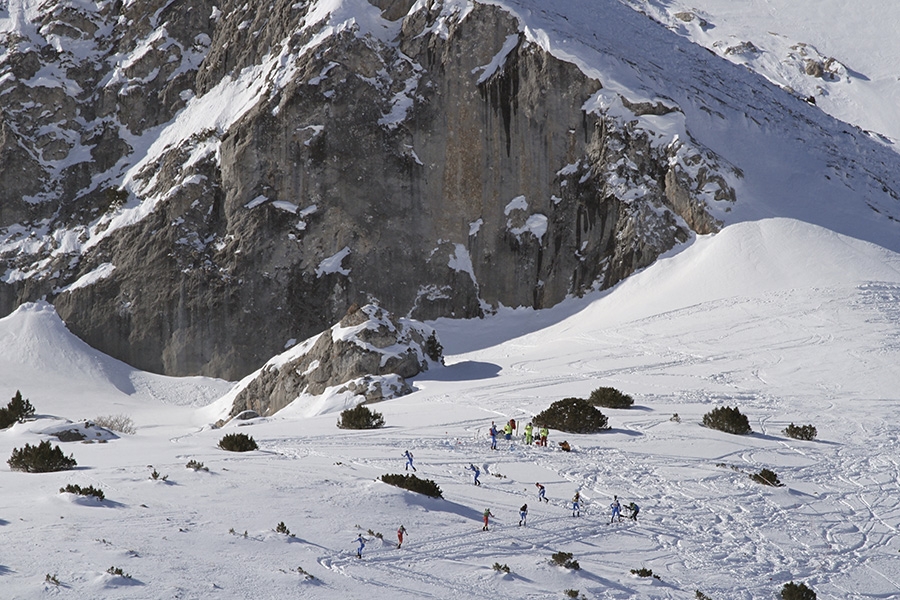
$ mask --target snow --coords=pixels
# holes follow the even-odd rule
[[[350,270],[343,267],[342,263],[345,258],[350,255],[351,251],[349,247],[345,247],[335,254],[322,260],[316,270],[317,277],[320,277],[326,274],[338,273],[346,276],[350,274]]]
[[[37,419],[0,431],[0,455],[47,438],[48,432],[108,414],[127,414],[138,430],[93,443],[56,442],[79,462],[76,471],[32,475],[0,468],[0,529],[9,552],[0,557],[0,581],[6,598],[52,595],[105,598],[254,597],[374,598],[560,598],[574,588],[587,598],[694,598],[696,589],[713,598],[775,598],[787,581],[805,582],[822,598],[886,598],[900,595],[897,460],[900,333],[900,254],[796,220],[770,219],[729,226],[721,234],[696,238],[685,251],[672,254],[614,288],[543,311],[505,309],[485,320],[433,322],[446,351],[446,365],[416,377],[414,394],[374,405],[388,425],[374,432],[337,429],[335,411],[356,402],[344,392],[300,399],[275,416],[212,428],[236,385],[203,378],[178,379],[143,373],[97,352],[70,334],[48,303],[28,304],[0,321],[0,374],[10,398],[17,389],[36,407]],[[485,433],[491,422],[525,421],[559,398],[586,395],[605,384],[635,397],[631,410],[604,409],[612,429],[592,436],[551,431],[549,448],[526,447],[518,436],[492,453]],[[378,482],[385,473],[403,473],[403,450],[414,452],[418,476],[436,481],[445,499],[431,499]],[[701,427],[703,413],[721,405],[738,406],[755,432],[739,437]],[[225,432],[251,434],[261,449],[241,455],[216,447]],[[608,524],[612,495],[641,506],[640,521]],[[815,425],[816,441],[793,441],[780,432],[790,423]],[[68,483],[103,489],[104,501],[58,493]],[[575,572],[549,564],[551,554],[570,551],[582,568]],[[763,468],[774,470],[784,487],[764,487],[748,478]],[[577,490],[584,500],[583,517],[572,517],[569,500]],[[480,514],[487,507],[495,515],[489,532],[481,532]],[[470,462],[482,467],[481,487],[471,485]],[[370,538],[361,561],[355,555],[357,534]],[[549,503],[537,504],[535,482],[546,484]],[[529,503],[528,526],[517,527],[519,506]],[[394,532],[402,523],[409,534],[398,551]],[[649,567],[660,579],[635,577],[630,570]],[[184,468],[189,459],[202,462],[209,471]],[[510,567],[509,575],[493,571],[494,562]],[[569,454],[557,448],[564,439],[574,447]],[[273,531],[283,521],[294,536]],[[106,572],[118,567],[131,577]]]

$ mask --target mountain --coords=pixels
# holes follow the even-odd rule
[[[0,6],[0,95],[4,102],[0,139],[0,311],[7,314],[25,302],[47,299],[74,334],[101,351],[140,369],[171,375],[200,374],[238,380],[290,345],[332,326],[353,303],[377,302],[395,314],[421,319],[482,316],[507,306],[549,307],[592,290],[609,288],[684,243],[729,225],[769,217],[795,218],[898,251],[898,156],[887,133],[873,134],[839,121],[785,86],[700,47],[653,9],[614,0],[575,0],[550,7],[533,0],[414,2],[410,0],[275,1],[266,6],[230,1],[95,2],[11,0]]]
[[[767,219],[729,226],[717,235],[703,236],[608,290],[592,292],[545,310],[503,308],[487,319],[440,319],[434,323],[446,351],[446,363],[414,378],[415,393],[372,405],[387,421],[382,430],[354,431],[336,428],[337,404],[317,414],[304,397],[271,417],[234,422],[219,430],[209,425],[228,412],[231,404],[203,401],[225,392],[224,381],[170,378],[138,372],[89,348],[68,332],[48,304],[28,304],[0,321],[0,380],[33,402],[38,418],[0,431],[0,457],[48,438],[79,463],[76,470],[39,474],[0,469],[0,523],[5,549],[0,556],[0,586],[6,599],[64,595],[97,598],[373,598],[565,598],[570,590],[587,599],[640,598],[774,598],[791,581],[811,587],[819,598],[873,599],[899,594],[897,571],[897,365],[900,346],[900,254],[796,219]],[[561,397],[584,397],[600,386],[614,386],[635,398],[631,410],[605,410],[611,429],[586,436],[551,430],[548,448],[526,447],[519,436],[492,452],[486,432],[491,423],[516,419],[520,426]],[[59,442],[46,434],[64,422],[110,414],[130,414],[137,430],[102,443]],[[416,476],[435,481],[444,494],[439,501],[380,482],[384,474],[403,474],[407,448],[415,455]],[[704,413],[723,406],[740,408],[754,432],[734,436],[701,426]],[[613,495],[642,507],[637,522],[609,523]],[[216,446],[225,434],[253,436],[260,449],[245,453],[226,452]],[[814,441],[793,440],[781,433],[791,423],[816,427]],[[105,500],[59,491],[69,484],[100,489]],[[112,379],[152,384],[155,393],[125,392]],[[750,475],[772,470],[783,486],[760,485]],[[552,555],[571,552],[578,571],[554,565]],[[583,500],[582,517],[572,517],[570,500],[577,490]],[[488,507],[494,515],[489,532],[482,532],[481,514]],[[409,533],[399,550],[394,532],[403,524]],[[472,486],[472,463],[482,468],[481,486]],[[369,540],[360,559],[355,555],[359,533]],[[536,481],[546,486],[549,502],[538,502]],[[527,525],[518,527],[520,506],[529,506]],[[209,470],[185,468],[192,460]],[[638,577],[641,568],[658,577]]]

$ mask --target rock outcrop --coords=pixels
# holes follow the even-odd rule
[[[328,392],[358,396],[357,404],[376,402],[410,393],[412,389],[407,380],[428,369],[442,364],[441,347],[434,330],[420,323],[406,319],[397,319],[378,306],[367,305],[360,308],[354,306],[337,325],[274,358],[255,374],[242,382],[242,389],[235,395],[230,414],[234,416],[249,410],[263,416],[274,414],[301,396],[317,396]]]

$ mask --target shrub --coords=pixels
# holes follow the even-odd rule
[[[400,488],[419,493],[435,498],[442,498],[442,492],[438,485],[432,480],[426,479],[420,479],[416,476],[411,474],[404,475],[392,474],[385,474],[380,478],[383,482]]]
[[[218,446],[224,450],[235,452],[243,452],[257,450],[258,446],[253,438],[243,433],[226,434],[219,442]]]
[[[99,416],[94,419],[94,423],[99,426],[108,430],[130,435],[136,434],[136,429],[133,421],[130,417],[120,414],[116,415]]]
[[[131,578],[130,574],[124,572],[121,568],[112,566],[106,572],[110,574],[116,576],[120,576],[127,579]]]
[[[367,407],[363,405],[359,405],[354,408],[345,410],[340,413],[340,419],[338,422],[338,427],[344,429],[372,429],[384,427],[385,422],[382,414],[377,412],[372,411]]]
[[[569,589],[565,589],[564,593],[567,597],[575,599],[578,598],[579,594],[579,590]]]
[[[696,600],[712,600],[711,598],[699,590],[695,590],[695,596]]]
[[[204,466],[204,464],[193,459],[191,459],[186,464],[186,468],[191,469],[195,471],[203,470],[208,472],[209,468]]]
[[[630,408],[634,402],[633,398],[614,388],[610,387],[599,387],[590,394],[589,401],[594,405],[609,408]]]
[[[105,496],[102,490],[93,487],[92,485],[84,488],[76,484],[67,484],[66,486],[60,489],[60,493],[70,493],[85,496],[94,496],[100,500],[104,500]]]
[[[779,480],[777,475],[773,471],[764,468],[758,473],[750,475],[751,479],[761,484],[776,487],[782,486],[782,484]]]
[[[718,407],[703,416],[703,425],[710,428],[733,434],[746,434],[751,432],[749,421],[745,415],[741,414],[737,407],[732,408],[727,407]]]
[[[638,569],[630,569],[631,574],[637,575],[639,577],[652,577],[657,579],[661,579],[658,575],[654,575],[651,569],[646,568],[642,567]]]
[[[294,537],[294,533],[293,535],[282,520],[275,528],[276,533],[284,534],[290,537]]]
[[[61,585],[61,584],[56,575],[51,575],[48,573],[45,578],[46,583],[58,586]]]
[[[167,474],[162,476],[160,474],[155,468],[151,473],[150,475],[150,479],[155,480],[167,481],[168,476]]]
[[[507,574],[510,573],[510,568],[505,564],[501,565],[500,563],[496,562],[495,562],[492,569],[498,572],[502,572]]]
[[[35,409],[27,399],[23,399],[20,391],[18,391],[5,408],[0,408],[0,429],[8,428],[17,422],[22,422],[34,416]]]
[[[792,422],[788,427],[783,430],[783,434],[788,437],[801,440],[810,441],[816,438],[817,434],[816,428],[812,425],[795,426]]]
[[[37,446],[26,445],[21,449],[14,449],[10,458],[7,462],[12,470],[16,470],[35,473],[52,472],[73,469],[77,463],[73,457],[66,457],[58,446],[52,447],[49,441],[45,440]]]
[[[781,596],[782,600],[816,600],[817,597],[815,592],[804,584],[803,583],[795,584],[793,581],[784,585],[781,592]]]
[[[575,570],[579,570],[581,565],[575,560],[573,560],[573,555],[570,553],[560,551],[553,554],[551,558],[553,563],[559,566]]]
[[[444,363],[443,352],[443,348],[437,338],[435,331],[432,331],[429,337],[425,339],[424,350],[427,356],[434,362]]]
[[[555,402],[548,408],[534,417],[533,422],[537,425],[572,433],[595,433],[609,428],[607,417],[599,410],[587,401],[579,398],[566,398]]]

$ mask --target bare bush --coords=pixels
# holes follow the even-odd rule
[[[120,414],[116,415],[99,416],[94,419],[94,423],[99,426],[108,430],[124,434],[131,435],[136,434],[136,429],[133,421],[130,417]]]

